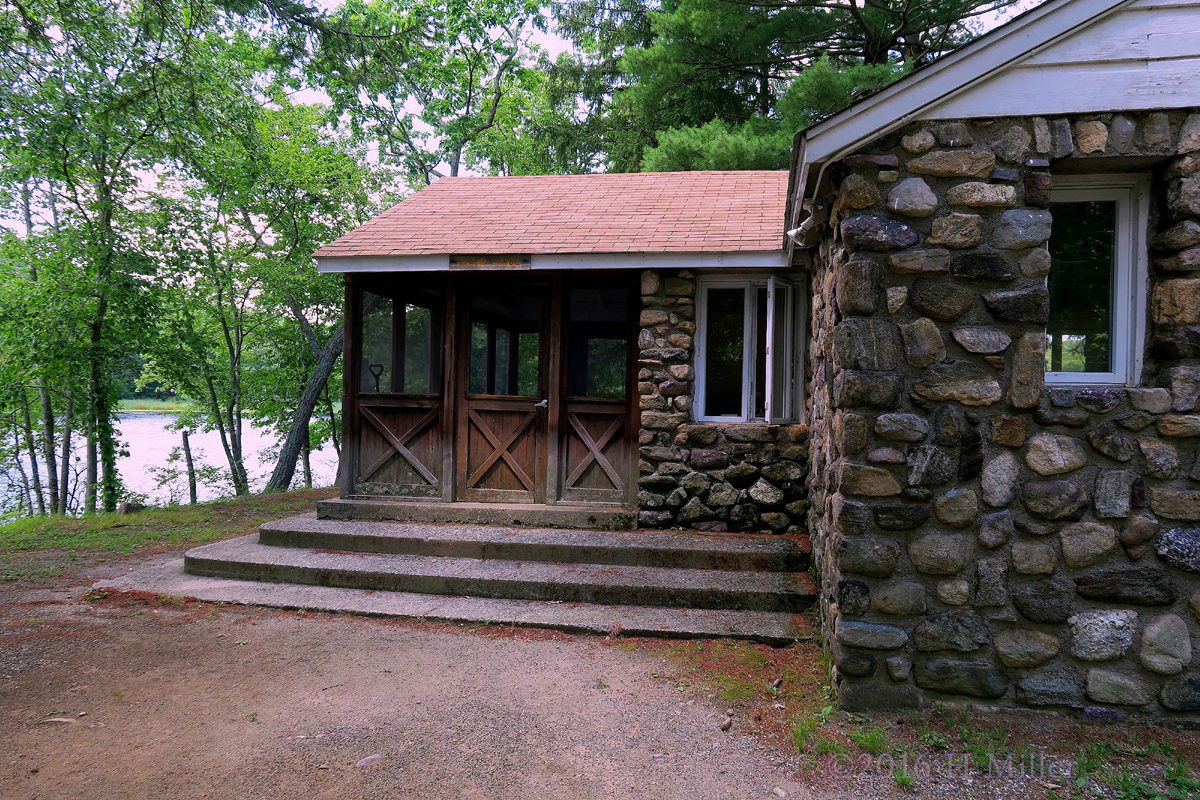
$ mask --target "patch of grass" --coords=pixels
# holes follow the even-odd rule
[[[178,398],[164,399],[142,398],[144,399],[136,399],[120,400],[119,405],[119,411],[145,411],[164,413],[176,413],[181,412],[189,408],[191,404]]]
[[[813,750],[814,756],[819,757],[829,755],[845,755],[849,752],[846,745],[838,739],[830,738],[822,738],[817,740]]]
[[[938,749],[949,749],[949,740],[944,736],[934,733],[927,728],[923,727],[918,737],[921,742],[930,747]]]
[[[1107,759],[1108,751],[1107,743],[1101,742],[1085,743],[1076,756],[1076,766],[1075,773],[1076,777],[1081,779],[1097,773],[1104,765]]]
[[[1200,796],[1200,780],[1190,777],[1190,765],[1183,757],[1176,757],[1174,761],[1166,767],[1164,774],[1165,780],[1173,787],[1181,792],[1181,797],[1192,796]]]
[[[239,535],[263,522],[312,510],[316,501],[336,496],[336,489],[316,489],[222,500],[194,505],[147,509],[130,515],[100,514],[74,518],[52,517],[33,517],[14,521],[0,527],[0,555],[8,565],[13,555],[49,551],[60,551],[70,554],[128,554],[144,548],[168,545],[191,545]],[[23,577],[16,569],[11,572],[6,565],[4,573],[5,579],[14,580]]]
[[[910,788],[914,781],[914,777],[901,767],[897,767],[892,773],[893,780],[901,789],[906,790]]]
[[[891,743],[887,733],[880,727],[875,726],[851,731],[850,738],[858,748],[873,755],[877,755],[890,749]]]
[[[805,719],[797,722],[792,726],[791,731],[792,738],[798,753],[803,753],[811,742],[819,726],[818,720],[814,719]]]

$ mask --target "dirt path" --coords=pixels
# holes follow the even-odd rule
[[[916,714],[866,716],[829,713],[819,647],[811,644],[780,652],[760,645],[571,636],[553,632],[290,612],[119,595],[85,602],[82,597],[94,581],[178,557],[166,547],[157,553],[75,562],[55,578],[0,583],[0,798],[18,800],[80,798],[175,800],[238,798],[472,798],[537,800],[601,798],[744,798],[980,800],[1177,800],[1200,796],[1197,774],[1165,793],[1135,786],[1142,778],[1163,788],[1167,768],[1200,764],[1200,734],[1127,723],[1089,723],[1046,714],[992,713],[939,703]],[[998,760],[1015,753],[1019,766],[1037,753],[1069,768],[1092,761],[1086,782],[1041,775],[992,776],[961,768],[965,758],[994,738]],[[903,784],[894,774],[892,754],[958,763]],[[792,722],[819,717],[825,724],[809,729],[800,754],[792,744]],[[729,731],[720,730],[728,708],[735,711]],[[782,691],[772,692],[772,679],[787,676]]]
[[[0,796],[7,798],[540,798],[767,798],[779,786],[791,797],[808,797],[751,737],[718,729],[726,711],[716,700],[684,695],[650,675],[662,666],[650,652],[627,652],[595,640],[541,632],[474,633],[440,626],[229,608],[183,608],[77,603],[79,588],[4,593],[0,665]],[[360,758],[382,755],[377,764],[355,767]]]

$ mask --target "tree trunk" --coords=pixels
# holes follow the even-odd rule
[[[65,515],[69,510],[71,462],[71,450],[74,416],[73,396],[71,390],[71,380],[69,376],[65,390],[65,405],[63,429],[63,434],[61,442],[61,466],[58,513]]]
[[[306,490],[312,488],[311,455],[310,425],[307,421],[304,426],[305,430],[301,456],[302,457],[303,477]]]
[[[276,465],[264,492],[286,491],[291,484],[297,460],[304,443],[308,425],[318,400],[342,352],[344,335],[344,328],[338,328],[324,347],[301,397]]]
[[[12,428],[14,443],[14,452],[16,456],[15,460],[21,480],[23,499],[28,515],[32,516],[33,512],[33,503],[30,493],[30,487],[28,478],[23,464],[20,457],[21,444],[19,427],[17,423],[16,415],[14,410],[12,417]]]
[[[85,428],[86,448],[85,486],[84,509],[86,514],[92,514],[96,513],[97,483],[98,476],[97,463],[97,449],[95,423],[95,406],[93,402],[94,394],[89,390]]]
[[[211,378],[206,378],[206,384],[209,395],[209,411],[216,423],[221,443],[231,470],[231,477],[233,481],[236,495],[241,496],[248,494],[248,489],[243,480],[245,474],[244,469],[239,469],[239,456],[236,456],[231,443],[229,433],[216,393],[215,387]]]
[[[44,458],[47,475],[48,505],[50,514],[60,513],[59,506],[58,468],[55,451],[55,421],[50,393],[45,386],[39,386],[39,396],[43,427],[42,438]]]
[[[185,459],[189,492],[189,502],[193,505],[197,503],[197,487],[192,453],[190,447],[188,431],[184,430],[182,433],[182,448],[184,453]]]
[[[30,458],[30,465],[32,477],[32,489],[38,515],[46,515],[45,496],[41,480],[36,447],[34,441],[31,418],[26,390],[23,386],[20,391],[23,414],[23,432],[27,451]]]

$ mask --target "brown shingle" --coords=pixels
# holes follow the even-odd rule
[[[782,245],[788,172],[784,171],[604,174],[561,176],[443,178],[362,226],[319,250],[316,257],[476,253],[707,252],[778,250]]]

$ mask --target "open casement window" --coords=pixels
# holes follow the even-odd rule
[[[1148,181],[1141,176],[1097,175],[1093,176],[1055,176],[1051,210],[1053,221],[1050,243],[1051,269],[1047,279],[1050,297],[1050,312],[1046,335],[1046,382],[1057,385],[1137,385],[1140,376],[1144,338],[1147,271],[1145,234],[1148,214]]]
[[[797,375],[800,304],[796,284],[776,276],[755,276],[744,278],[702,278],[699,282],[699,305],[696,366],[696,418],[701,421],[762,422],[778,423],[795,420],[799,404]]]
[[[439,291],[431,290],[413,290],[394,297],[363,290],[362,295],[362,327],[360,341],[360,394],[377,394],[435,395],[439,393],[439,357],[441,350],[442,309],[444,302]]]

